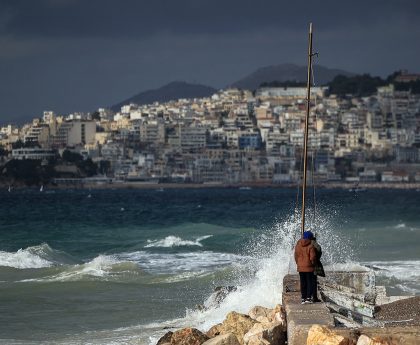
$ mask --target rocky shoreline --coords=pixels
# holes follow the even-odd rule
[[[170,331],[159,339],[155,345],[288,345],[287,324],[287,314],[284,307],[279,304],[272,309],[259,306],[255,306],[246,314],[241,314],[233,311],[227,314],[223,322],[213,326],[206,332],[202,332],[195,328],[187,327],[174,332]],[[309,326],[305,344],[298,345],[409,345],[415,345],[420,334],[420,297],[414,297],[403,301],[394,302],[384,306],[382,314],[379,314],[379,319],[395,320],[395,323],[383,328],[366,327],[360,328],[342,328],[315,324]]]
[[[189,327],[174,331],[169,331],[159,339],[155,345],[299,345],[416,345],[420,335],[420,296],[415,296],[379,306],[374,318],[383,326],[366,326],[348,327],[335,323],[332,312],[328,307],[328,303],[301,304],[296,277],[292,274],[285,278],[286,287],[283,292],[282,305],[278,304],[272,309],[261,306],[254,306],[246,315],[232,311],[228,313],[222,322],[203,332],[195,328]],[[226,293],[220,294],[221,299],[226,298]],[[222,288],[220,292],[229,292]]]
[[[285,344],[286,340],[286,329],[285,312],[281,305],[277,305],[273,309],[257,306],[251,309],[248,314],[241,314],[234,311],[227,314],[223,322],[213,326],[206,332],[202,332],[194,328],[185,328],[172,332],[170,331],[160,338],[156,345],[232,345]]]

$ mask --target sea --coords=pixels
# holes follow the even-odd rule
[[[0,344],[153,344],[168,331],[190,326],[206,331],[213,325],[222,321],[229,311],[247,312],[255,305],[273,307],[281,302],[283,275],[296,272],[292,256],[293,247],[300,234],[299,191],[294,188],[224,188],[168,189],[163,188],[154,189],[58,190],[21,189],[0,191]],[[420,192],[415,190],[370,190],[357,192],[340,189],[321,189],[308,195],[306,219],[307,229],[315,232],[323,250],[322,260],[326,269],[373,269],[378,285],[385,285],[390,295],[420,295]],[[222,301],[215,291],[221,287],[229,287],[231,291]]]

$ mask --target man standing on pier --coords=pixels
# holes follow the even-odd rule
[[[303,234],[303,238],[298,241],[295,247],[295,251],[294,255],[297,266],[297,271],[299,272],[302,304],[313,303],[314,275],[314,269],[316,261],[316,252],[311,242],[313,235],[311,231],[305,231]]]

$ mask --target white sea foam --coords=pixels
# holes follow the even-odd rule
[[[381,282],[390,288],[394,288],[398,290],[393,293],[400,293],[413,295],[414,294],[420,294],[420,272],[417,267],[420,267],[420,260],[413,260],[411,261],[376,261],[363,263],[366,265],[373,268],[378,281]]]
[[[145,270],[152,273],[163,274],[167,274],[189,272],[205,272],[212,271],[216,268],[224,267],[236,263],[242,262],[247,259],[243,256],[227,253],[222,253],[207,251],[190,252],[173,254],[165,253],[150,253],[146,251],[135,251],[137,252],[122,253],[115,256],[120,260],[130,261],[136,263]]]
[[[412,261],[386,261],[388,262],[381,261],[377,261],[366,263],[366,264],[375,268],[378,276],[393,277],[401,281],[409,281],[418,280],[420,283],[420,272],[418,268],[420,267],[420,260],[414,260]]]
[[[99,279],[103,279],[105,280],[119,277],[124,274],[138,274],[141,270],[136,263],[121,261],[114,256],[108,255],[99,255],[90,261],[83,264],[69,265],[64,268],[62,272],[41,278],[23,280],[23,282],[33,281],[46,282],[58,281],[62,282],[71,281],[76,281],[88,279],[94,280]]]
[[[292,217],[291,218],[277,223],[271,229],[267,229],[243,250],[244,254],[249,254],[252,258],[247,257],[231,284],[236,286],[236,290],[229,293],[219,305],[213,305],[211,296],[203,303],[207,308],[203,310],[188,310],[185,318],[165,322],[165,326],[174,324],[177,328],[189,325],[204,330],[222,321],[230,311],[246,313],[254,306],[258,305],[268,307],[272,307],[281,302],[282,285],[283,277],[289,273],[295,273],[295,265],[293,259],[293,249],[300,232],[300,217]],[[312,229],[319,230],[318,239],[328,253],[324,258],[325,262],[344,262],[352,257],[352,252],[348,246],[348,242],[341,236],[334,234],[335,230],[330,227],[329,219],[315,219]],[[157,334],[150,343],[151,344],[159,334]],[[346,254],[339,253],[344,251]]]
[[[19,269],[38,268],[49,267],[55,265],[56,263],[52,261],[50,256],[53,251],[47,244],[41,244],[41,245],[29,247],[25,249],[20,249],[16,252],[10,252],[0,251],[0,266],[14,267]]]
[[[199,237],[194,240],[185,240],[179,237],[171,235],[172,236],[168,236],[163,239],[159,240],[147,240],[148,244],[144,246],[146,247],[144,248],[159,247],[168,248],[172,247],[189,246],[196,246],[203,247],[202,243],[200,242],[208,238],[212,237],[212,235],[208,235]]]
[[[406,224],[404,223],[400,223],[395,226],[394,227],[395,229],[399,229],[407,227],[406,226]]]
[[[181,327],[185,325],[190,325],[205,330],[211,326],[222,321],[230,311],[235,311],[245,313],[251,308],[256,305],[271,307],[279,303],[282,289],[282,279],[289,271],[292,249],[295,239],[296,228],[298,223],[294,221],[287,221],[275,226],[270,233],[256,239],[243,251],[252,255],[252,258],[248,257],[244,265],[248,274],[244,274],[244,270],[240,270],[235,282],[231,282],[237,286],[237,290],[229,293],[223,301],[218,305],[211,305],[211,297],[204,303],[208,308],[205,310],[193,310],[187,311],[186,317],[181,320],[173,320],[170,324],[175,323],[177,327]]]

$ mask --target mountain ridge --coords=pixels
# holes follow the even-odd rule
[[[275,81],[283,82],[287,81],[302,82],[306,82],[307,76],[307,66],[302,66],[291,63],[284,63],[284,64],[265,66],[258,69],[244,77],[230,84],[230,87],[236,87],[242,89],[256,90],[262,83],[269,83]],[[333,80],[334,77],[338,75],[351,76],[355,75],[354,73],[339,69],[334,69],[322,66],[323,65],[314,65],[314,77],[316,85],[323,85]]]
[[[143,91],[115,104],[110,107],[113,111],[119,111],[121,106],[133,103],[141,105],[156,102],[165,102],[182,98],[201,98],[210,96],[218,91],[217,89],[202,84],[190,83],[183,81],[174,81],[157,88]],[[307,73],[307,67],[298,65],[291,63],[285,63],[277,65],[265,66],[260,68],[227,86],[243,89],[256,90],[261,84],[265,82],[269,83],[275,81],[283,82],[287,81],[302,82],[306,83]],[[336,75],[353,76],[356,74],[340,69],[332,69],[319,65],[314,65],[315,85],[323,85],[331,81]]]
[[[121,106],[133,103],[141,105],[144,104],[149,104],[155,102],[165,102],[182,98],[201,98],[210,96],[218,90],[207,85],[188,83],[184,81],[174,81],[157,88],[148,90],[141,92],[111,106],[110,108],[114,111],[118,111],[121,107]]]

